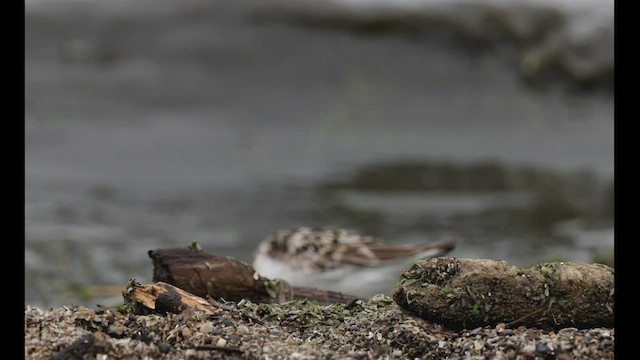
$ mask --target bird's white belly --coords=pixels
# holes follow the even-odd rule
[[[334,291],[358,296],[363,298],[367,298],[380,293],[390,295],[404,268],[405,263],[398,263],[381,267],[355,267],[351,266],[323,272],[317,272],[305,271],[291,268],[288,264],[266,257],[259,257],[255,259],[253,267],[260,275],[272,279],[283,279],[295,286],[302,286]]]

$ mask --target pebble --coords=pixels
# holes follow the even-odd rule
[[[205,322],[207,323],[202,324],[199,329],[200,332],[206,334],[212,333],[214,329],[214,325],[210,322]]]
[[[197,351],[193,349],[187,349],[184,353],[186,358],[195,358],[197,354]]]
[[[484,347],[484,343],[481,341],[475,341],[474,344],[474,349],[475,351],[479,351]]]
[[[558,336],[563,335],[561,336],[566,336],[571,335],[579,331],[578,330],[578,329],[574,327],[567,327],[569,328],[564,328],[558,331]]]
[[[216,346],[223,347],[225,347],[227,343],[228,342],[224,339],[223,338],[219,338],[216,343]]]
[[[239,325],[237,328],[238,332],[242,333],[246,333],[245,334],[250,332],[249,328],[247,326],[243,325]]]
[[[117,326],[112,324],[110,325],[109,326],[107,332],[108,335],[112,337],[120,337],[122,334],[122,327],[115,327]]]
[[[522,353],[529,356],[534,356],[536,349],[536,347],[535,346],[531,344],[527,344],[521,348],[521,353]]]
[[[537,343],[535,349],[538,353],[545,355],[549,353],[549,349],[546,344],[542,343]]]
[[[163,342],[162,342],[158,344],[159,351],[164,354],[168,353],[171,349],[171,345],[167,343]]]

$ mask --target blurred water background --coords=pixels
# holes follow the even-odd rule
[[[613,93],[613,0],[378,1],[374,0],[307,1],[25,0],[25,301],[36,306],[118,304],[118,292],[130,278],[149,283],[153,273],[147,250],[199,243],[205,250],[249,261],[256,244],[276,229],[305,225],[349,227],[398,244],[458,238],[456,257],[499,258],[522,267],[552,259],[613,264],[614,120]]]

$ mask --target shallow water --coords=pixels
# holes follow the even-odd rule
[[[279,21],[255,21],[246,2],[169,3],[149,9],[146,2],[29,2],[26,7],[25,48],[25,287],[26,303],[45,306],[73,303],[94,304],[132,277],[142,282],[151,281],[151,264],[145,252],[159,247],[183,246],[195,240],[207,250],[249,260],[254,246],[269,233],[285,226],[350,226],[393,242],[414,242],[452,237],[464,239],[452,256],[501,258],[522,266],[551,256],[583,262],[614,245],[611,221],[595,227],[585,219],[562,222],[543,235],[533,235],[529,228],[508,228],[510,216],[481,216],[486,209],[517,207],[527,200],[527,194],[455,193],[374,193],[358,190],[336,192],[330,196],[317,189],[327,182],[348,179],[363,166],[383,161],[417,160],[472,164],[489,159],[509,167],[528,163],[563,173],[585,168],[605,185],[613,176],[613,98],[605,92],[566,92],[562,88],[532,89],[522,83],[508,59],[492,51],[469,51],[456,42],[422,35],[419,40],[396,33],[364,35],[338,29],[301,26]]]

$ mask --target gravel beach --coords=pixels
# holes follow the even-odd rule
[[[281,304],[256,304],[246,301],[227,303],[227,307],[212,315],[188,310],[180,314],[160,314],[133,315],[113,307],[63,307],[45,310],[27,305],[25,309],[25,356],[30,359],[331,359],[560,359],[614,359],[614,328],[575,329],[569,328],[554,330],[523,327],[509,328],[502,324],[459,331],[448,330],[440,325],[417,318],[404,311],[388,297],[378,294],[365,302],[360,300],[351,303],[321,306],[309,301],[294,301]]]

